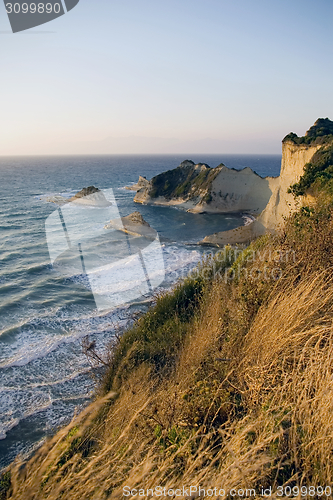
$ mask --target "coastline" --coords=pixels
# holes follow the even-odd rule
[[[91,388],[91,378],[81,375],[85,368],[79,341],[80,336],[90,335],[92,340],[97,340],[100,349],[108,342],[110,325],[126,320],[121,313],[116,317],[96,313],[87,281],[79,276],[62,279],[51,266],[45,240],[45,222],[48,216],[58,208],[53,202],[66,203],[84,186],[95,185],[100,188],[113,186],[122,215],[127,215],[138,209],[153,228],[157,227],[165,254],[168,277],[164,290],[170,290],[178,278],[182,279],[190,268],[198,263],[206,248],[198,246],[198,230],[203,235],[218,230],[220,226],[220,216],[215,214],[199,215],[188,213],[179,208],[140,207],[133,203],[133,192],[121,188],[143,171],[149,177],[175,165],[175,158],[162,156],[151,158],[117,158],[114,167],[110,168],[113,157],[95,158],[96,169],[92,172],[90,166],[91,158],[80,157],[61,159],[50,157],[43,159],[43,170],[34,158],[15,158],[11,160],[22,183],[24,196],[12,192],[10,176],[4,177],[9,181],[4,186],[5,202],[3,206],[4,224],[7,230],[3,232],[6,263],[6,271],[0,282],[0,287],[6,300],[2,305],[2,357],[0,399],[2,406],[1,424],[3,432],[7,432],[8,438],[1,441],[1,464],[4,468],[35,436],[44,436],[44,429],[54,429],[72,412],[77,404],[75,397],[88,394]],[[232,214],[224,220],[226,228],[241,224],[245,221],[238,213],[236,221]],[[17,290],[7,286],[17,278],[27,292],[18,300]],[[275,156],[269,159],[277,172],[280,159]],[[3,170],[8,172],[8,159],[0,160]],[[9,431],[13,416],[21,422]],[[243,157],[234,156],[235,163],[244,161]],[[40,186],[37,192],[34,180],[37,176]],[[261,161],[263,169],[267,160],[265,155]],[[206,160],[214,163],[215,157]],[[253,159],[251,155],[248,159],[250,165]],[[12,212],[13,218],[7,217]]]
[[[74,494],[74,500],[107,489],[108,498],[120,498],[125,484],[135,489],[149,479],[148,488],[157,481],[168,489],[181,480],[188,481],[187,468],[171,467],[179,455],[179,447],[183,452],[182,459],[189,468],[201,463],[210,484],[222,484],[231,491],[244,480],[244,470],[239,471],[240,460],[247,465],[246,472],[250,487],[257,489],[275,473],[277,454],[284,467],[290,466],[289,453],[296,453],[310,479],[318,454],[317,443],[327,418],[327,412],[316,412],[317,397],[304,401],[304,389],[312,388],[324,408],[327,403],[326,391],[317,390],[321,382],[330,386],[330,351],[326,346],[331,343],[332,289],[327,284],[330,274],[326,259],[311,259],[311,275],[306,274],[310,255],[322,255],[327,240],[314,234],[313,225],[325,235],[330,234],[331,208],[317,227],[315,213],[313,219],[301,213],[307,224],[302,225],[303,238],[294,238],[298,231],[293,224],[288,226],[288,249],[284,237],[259,239],[241,253],[232,249],[220,255],[198,274],[189,276],[184,282],[176,284],[170,293],[158,296],[156,302],[139,321],[122,335],[114,346],[110,368],[106,373],[98,398],[68,426],[62,429],[24,464],[24,474],[20,474],[21,462],[10,468],[16,489],[15,498],[24,500],[28,476],[32,492],[41,492],[41,499],[58,490]],[[289,250],[297,251],[298,263],[297,269],[291,259],[283,258],[277,263],[274,255],[289,255]],[[319,449],[321,460],[331,451],[331,432],[328,428],[325,449]],[[299,434],[299,426],[305,421],[311,424],[311,442],[306,434]],[[296,348],[301,354],[301,366],[292,362],[281,365],[281,356],[294,361]],[[323,316],[313,310],[314,297],[328,321],[323,329]],[[213,452],[220,467],[212,467],[206,455]],[[269,385],[253,383],[253,370]],[[298,433],[301,445],[295,449],[292,432]],[[278,483],[289,484],[289,477],[284,472]],[[238,266],[227,276],[231,279],[220,280],[233,265]],[[221,428],[227,430],[222,439],[218,433]],[[282,447],[276,447],[277,433]],[[86,435],[93,437],[92,443],[85,439]],[[312,354],[309,360],[309,346]]]

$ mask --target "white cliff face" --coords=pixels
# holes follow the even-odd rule
[[[178,206],[188,211],[199,212],[203,211],[201,207],[203,198],[207,195],[207,188],[201,189],[200,183],[196,184],[196,179],[203,173],[208,175],[211,174],[216,175],[220,170],[220,166],[215,169],[211,169],[208,165],[202,163],[196,164],[190,160],[185,160],[177,168],[160,175],[152,179],[152,181],[148,181],[140,176],[137,184],[128,188],[138,191],[134,198],[134,202],[144,204],[170,206]],[[163,183],[173,184],[175,188],[188,180],[190,191],[182,195],[178,194],[167,198],[163,195],[153,195],[154,187],[153,183],[154,179],[159,179],[165,174],[170,176],[165,177]],[[162,193],[166,190],[161,189]]]
[[[228,168],[223,166],[220,172],[213,181],[211,189],[212,201],[205,207],[205,211],[213,211],[226,213],[231,212],[247,212],[258,216],[266,206],[271,196],[272,192],[270,186],[270,178],[263,178],[254,173],[248,166],[240,171]]]
[[[191,162],[182,162],[181,168],[190,168],[198,175],[202,172],[208,170],[212,172],[212,180],[208,187],[197,187],[193,180],[193,186],[185,196],[176,196],[168,200],[163,196],[152,198],[150,194],[152,189],[152,183],[146,180],[143,184],[131,187],[137,189],[137,193],[134,199],[137,203],[158,205],[177,206],[191,212],[228,213],[246,212],[255,215],[259,215],[266,206],[272,194],[270,186],[270,178],[263,178],[259,176],[248,167],[240,171],[228,168],[223,165],[212,169],[202,164],[195,165]],[[208,203],[207,199],[208,194],[210,199]]]
[[[281,172],[279,177],[273,178],[265,178],[268,182],[271,194],[267,204],[257,219],[249,225],[236,228],[236,229],[217,233],[206,237],[199,243],[221,246],[226,244],[247,243],[257,237],[267,232],[275,232],[284,226],[285,219],[289,215],[303,204],[308,203],[308,197],[299,197],[295,200],[294,195],[288,192],[288,188],[299,181],[304,172],[304,166],[311,161],[312,156],[322,145],[311,146],[307,145],[296,145],[292,142],[285,141],[282,145],[282,151]]]
[[[150,182],[144,177],[140,175],[139,178],[138,182],[135,184],[130,186],[126,186],[126,189],[136,191],[138,191],[142,189],[150,186]]]
[[[256,216],[256,220],[248,226],[242,226],[234,230],[216,233],[207,237],[200,243],[222,245],[229,243],[244,243],[268,231],[273,233],[283,226],[285,219],[301,205],[308,202],[307,197],[299,197],[295,200],[294,195],[288,192],[289,187],[298,182],[304,171],[304,166],[310,162],[315,152],[323,146],[317,145],[295,144],[291,141],[283,141],[282,146],[281,176],[275,178],[271,177],[262,178],[256,174],[248,167],[240,171],[228,168],[223,165],[211,170],[206,166],[213,174],[209,185],[192,187],[184,197],[178,196],[168,199],[162,196],[153,199],[150,195],[152,187],[151,181],[143,180],[133,201],[146,204],[167,205],[177,205],[189,211],[194,212],[228,213],[235,212],[242,213],[246,212]],[[183,162],[180,167],[202,171],[202,164],[196,165],[191,162]],[[209,201],[206,199],[209,194]]]
[[[272,195],[266,207],[257,220],[268,230],[278,230],[284,223],[285,218],[292,212],[303,203],[302,196],[295,200],[294,195],[288,192],[288,188],[293,184],[297,183],[304,172],[304,166],[309,162],[316,151],[323,146],[319,145],[312,146],[306,145],[296,145],[291,142],[284,142],[282,145],[282,153],[281,172],[279,177],[275,179],[271,184]]]

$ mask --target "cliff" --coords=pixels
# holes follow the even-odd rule
[[[148,181],[140,176],[138,184],[129,188],[137,190],[134,201],[138,203],[157,205],[177,206],[192,212],[228,213],[247,212],[258,216],[266,206],[272,194],[270,183],[274,180],[270,178],[262,178],[248,167],[241,170],[231,169],[222,164],[214,168],[202,163],[197,164],[187,159],[175,169],[159,174]]]
[[[54,203],[60,206],[70,203],[77,205],[95,206],[104,207],[110,206],[110,203],[106,199],[102,191],[94,186],[88,186],[90,187],[83,188],[73,196],[71,198],[67,198],[61,195],[55,195],[47,197],[46,200],[48,202]]]
[[[284,140],[282,144],[282,155],[280,176],[275,178],[267,178],[270,194],[269,200],[257,219],[248,226],[242,226],[232,230],[215,233],[204,238],[200,243],[221,246],[228,244],[245,243],[250,241],[266,232],[275,232],[281,228],[284,223],[285,218],[299,206],[303,204],[307,199],[303,197],[299,197],[295,198],[293,194],[288,192],[290,186],[299,181],[304,172],[304,167],[308,163],[319,148],[324,147],[320,144],[296,144],[290,140]]]
[[[150,185],[149,181],[146,178],[146,177],[140,175],[139,178],[138,182],[135,184],[130,186],[126,186],[126,189],[136,191],[138,191]]]
[[[272,195],[265,209],[257,220],[262,224],[265,229],[272,230],[276,230],[281,227],[289,213],[295,211],[298,205],[302,204],[304,200],[299,197],[295,199],[292,193],[287,193],[290,186],[298,181],[303,174],[305,165],[310,161],[317,150],[323,146],[318,144],[314,145],[299,144],[301,145],[294,144],[292,141],[284,141],[282,144],[282,151],[281,172],[275,187],[272,187]]]
[[[298,188],[298,192],[289,188],[297,185],[304,174],[304,170],[311,160],[315,162],[315,168],[310,166],[310,175],[307,171],[308,178],[314,180],[321,175],[321,183],[331,176],[329,166],[333,160],[333,123],[328,118],[317,120],[302,138],[293,133],[288,134],[282,141],[282,156],[280,176],[262,178],[248,167],[241,170],[231,169],[222,164],[215,168],[211,168],[206,164],[201,163],[197,164],[189,160],[183,162],[176,168],[153,177],[150,181],[140,176],[138,183],[130,188],[137,191],[134,202],[146,204],[177,206],[192,212],[229,213],[248,213],[258,217],[250,225],[238,227],[234,230],[219,232],[204,238],[200,243],[221,246],[230,243],[246,243],[266,232],[275,232],[281,228],[286,217],[300,206],[309,203],[310,197]],[[323,168],[327,168],[323,176]]]

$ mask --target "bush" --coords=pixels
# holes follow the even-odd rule
[[[9,491],[11,487],[11,474],[9,471],[0,475],[0,500],[6,500],[7,496],[7,494]]]
[[[203,259],[188,277],[182,282],[178,283],[172,291],[159,295],[156,299],[156,304],[128,330],[111,347],[110,358],[110,367],[105,376],[103,388],[103,393],[107,393],[111,390],[117,388],[127,378],[128,374],[144,363],[152,367],[155,373],[160,375],[170,371],[176,360],[178,353],[193,322],[200,313],[204,297],[214,277],[232,265],[237,255],[237,251],[227,246],[223,252],[219,252],[214,256],[210,255]]]
[[[316,188],[316,191],[330,191],[332,188],[331,180],[333,180],[333,144],[332,146],[320,148],[313,156],[310,163],[307,163],[304,168],[304,172],[298,183],[293,184],[289,189],[288,192],[292,193],[296,196],[304,195],[310,188]]]
[[[307,131],[305,136],[299,137],[294,133],[292,132],[286,135],[282,142],[290,141],[297,145],[304,144],[308,145],[323,144],[327,143],[332,142],[333,138],[333,122],[327,118],[319,118],[311,128]]]
[[[188,278],[182,283],[177,285],[174,290],[157,297],[155,306],[151,307],[145,315],[137,321],[135,325],[124,333],[111,350],[111,356],[110,367],[106,374],[104,384],[104,392],[106,393],[123,381],[131,371],[143,363],[148,363],[154,368],[155,372],[160,372],[174,363],[175,354],[181,345],[189,324],[198,309],[205,285],[204,279],[200,276],[192,279]]]
[[[202,200],[208,204],[211,203],[211,202],[213,199],[212,195],[209,191]]]

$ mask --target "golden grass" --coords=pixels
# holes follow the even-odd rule
[[[314,238],[297,239],[292,232],[300,227],[293,225],[280,240],[265,238],[266,247],[279,244],[281,248],[297,249],[297,260],[281,263],[282,276],[279,280],[250,277],[245,273],[236,280],[228,283],[218,277],[206,288],[199,312],[188,321],[186,335],[174,358],[173,367],[162,375],[145,359],[127,373],[122,385],[94,403],[68,427],[43,446],[23,468],[18,464],[12,467],[12,488],[10,499],[89,499],[122,498],[124,485],[133,488],[153,488],[159,485],[170,488],[201,484],[201,488],[256,488],[257,494],[261,487],[284,485],[329,486],[332,482],[333,442],[333,294],[332,267],[320,259],[309,266],[308,257],[315,242],[314,255],[320,255],[320,245],[327,247],[327,239],[321,236],[328,230],[319,226]],[[277,262],[248,263],[257,267],[275,267]]]

